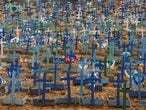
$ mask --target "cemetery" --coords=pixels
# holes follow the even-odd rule
[[[93,109],[98,110],[146,110],[146,0],[0,0],[0,110],[41,110],[83,110],[81,109],[89,110]]]

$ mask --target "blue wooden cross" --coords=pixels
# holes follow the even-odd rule
[[[67,85],[68,99],[68,103],[71,103],[71,94],[70,81],[75,79],[75,77],[70,77],[71,68],[71,64],[73,52],[72,50],[73,44],[72,43],[73,41],[70,37],[69,41],[70,53],[69,57],[70,61],[69,63],[68,70],[66,73],[66,78],[63,79],[66,80],[67,80]]]
[[[41,46],[41,50],[44,44],[44,39],[41,35],[41,37],[39,37],[39,45]]]
[[[83,52],[87,52],[88,51],[89,43],[89,37],[86,33],[85,37],[84,35],[82,39],[83,43],[83,48],[82,46]]]
[[[25,52],[28,53],[28,49],[30,46],[31,40],[32,39],[28,37],[26,41],[27,45],[26,46]]]
[[[71,36],[68,40],[69,44],[69,57],[70,61],[69,65],[71,66],[71,62],[73,57],[71,56],[74,56],[73,47],[73,45],[74,39],[72,39]],[[71,69],[70,67],[69,70]]]
[[[140,101],[141,97],[141,83],[145,82],[144,81],[144,76],[140,73],[139,69],[138,72],[137,70],[135,74],[134,72],[135,75],[133,77],[134,82],[138,85],[138,98]]]
[[[10,103],[13,104],[15,103],[15,94],[16,84],[16,80],[17,82],[18,92],[20,89],[20,79],[19,78],[15,78],[19,76],[19,70],[18,61],[16,61],[14,65],[14,63],[11,63],[11,67],[6,69],[8,70],[7,71],[10,78],[7,80],[11,80],[11,90]]]
[[[120,16],[119,17],[123,19],[124,17],[125,8],[124,8],[122,4],[122,7],[120,9]]]
[[[44,72],[43,77],[43,85],[42,98],[42,103],[43,105],[46,104],[46,99],[45,95],[46,91],[46,87],[50,87],[45,83],[52,81],[51,80],[47,80],[46,78],[46,74],[48,73]]]
[[[70,31],[67,29],[65,29],[64,34],[63,44],[64,52],[64,56],[66,56],[66,51],[67,47],[66,44],[67,44],[70,37]]]
[[[117,102],[117,106],[120,106],[120,84],[124,82],[124,80],[122,79],[120,79],[120,75],[121,74],[117,73],[117,80],[113,80],[112,82],[116,83],[117,81],[117,98],[116,96]]]
[[[104,12],[104,16],[107,17],[109,13],[109,11],[108,7],[105,7]]]
[[[11,67],[13,67],[16,73],[16,74],[18,77],[19,78],[20,72],[20,67],[22,67],[18,65],[18,57],[15,61],[15,63],[12,63]],[[21,86],[20,80],[18,79],[17,83],[18,87],[18,91],[20,91],[20,84]]]
[[[55,19],[58,19],[58,13],[59,7],[57,3],[54,3],[53,7],[53,11],[52,15],[54,16],[51,16]]]
[[[64,37],[68,39],[70,36],[70,30],[66,29],[65,29],[64,33]]]
[[[42,70],[41,66],[36,60],[36,64],[34,64],[34,68],[32,69],[37,68],[34,73],[34,83],[36,84],[38,81],[37,87],[38,87],[37,91],[39,95],[41,91],[41,84],[40,86],[41,82],[40,84],[41,80],[40,82],[40,77]]]
[[[64,50],[64,56],[66,56],[66,52],[67,48],[66,43],[67,45],[67,38],[65,36],[62,41],[63,41],[63,46],[62,47]]]
[[[106,39],[108,39],[108,45],[110,45],[110,30],[107,26],[105,29],[106,33]]]
[[[71,103],[72,98],[71,97],[71,92],[70,81],[75,79],[75,77],[70,77],[70,71],[69,69],[66,73],[66,77],[61,79],[63,80],[67,80],[67,87],[68,99],[67,98],[69,104],[70,103]],[[70,59],[71,59],[71,58],[70,57]],[[71,65],[71,64],[70,63],[70,65]],[[70,69],[70,66],[69,67]]]
[[[121,56],[122,54],[123,58],[124,62],[127,63],[129,62],[130,58],[129,58],[131,55],[131,53],[126,51],[124,52],[122,52]]]
[[[91,53],[91,57],[94,57],[95,55],[95,48],[96,50],[95,44],[96,43],[92,42],[92,48],[91,46],[92,52]]]
[[[115,46],[117,46],[120,50],[121,46],[120,43],[121,35],[119,31],[118,32],[114,32],[114,36],[113,40],[115,44]]]
[[[97,58],[95,50],[96,46],[95,48],[95,44],[96,43],[92,42],[92,48],[91,46],[92,51],[90,59],[90,61],[92,64],[93,69],[96,67],[94,65]]]
[[[134,40],[132,35],[130,33],[129,39],[129,43],[130,49],[129,50],[132,55],[133,51],[135,45]]]
[[[95,72],[91,72],[91,74],[89,78],[87,79],[90,81],[91,85],[91,100],[90,104],[93,105],[95,104],[94,99],[94,88],[96,81],[99,81],[100,79],[100,74],[98,79],[97,77],[96,79],[95,74]]]
[[[42,71],[46,72],[44,73],[45,75],[47,71],[51,71],[54,70],[54,83],[52,84],[48,84],[47,87],[49,87],[53,89],[61,89],[59,88],[63,89],[64,85],[58,84],[56,83],[57,77],[57,70],[61,69],[59,68],[57,68],[57,64],[59,63],[58,59],[56,57],[55,64],[55,68],[49,68],[47,67],[46,69],[40,68],[40,67],[37,63],[37,61],[34,65],[34,68],[32,68],[37,70],[35,72],[40,72],[40,71],[44,72]],[[35,79],[34,77],[35,84],[37,81],[38,83],[39,81],[39,85],[40,83],[41,82],[43,82],[43,84],[49,81],[44,80],[46,79],[41,80],[39,76],[37,80],[36,78],[36,74],[35,76],[36,73],[34,74],[34,75]],[[38,84],[38,91],[40,94],[40,85],[39,86]],[[45,93],[44,91],[43,98]],[[49,80],[50,83],[52,81]],[[40,74],[39,75],[40,77]]]
[[[122,81],[124,79],[124,75],[125,65],[126,62],[129,62],[129,58],[131,54],[128,52],[123,52],[122,55],[123,56],[122,59],[122,66],[121,77]]]
[[[41,5],[42,8],[45,12],[45,10],[47,7],[47,3],[44,3],[44,1]]]
[[[94,35],[97,40],[100,36],[99,32],[97,31],[99,30],[97,26],[96,25],[95,31],[96,29],[95,35]]]
[[[97,66],[99,70],[102,71],[104,67],[104,64],[103,64],[101,59],[100,58],[98,62],[95,62],[95,70]]]
[[[58,76],[58,70],[62,69],[58,67],[60,63],[62,63],[59,58],[58,56],[55,57],[55,61],[54,64],[55,62],[55,67],[53,68],[47,67],[45,70],[44,68],[45,72],[48,71],[49,71],[49,72],[53,70],[54,72],[54,83],[53,84],[49,84],[48,86],[53,89],[64,89],[64,86],[66,85],[61,84],[57,84],[57,81],[56,83]],[[50,55],[46,55],[48,56],[47,61],[48,63],[49,61]],[[49,51],[48,50],[48,52],[49,52]],[[43,69],[42,70],[43,72]]]
[[[132,88],[132,62],[133,64],[132,59],[130,59],[129,72],[130,76],[130,80],[129,87]]]
[[[78,64],[81,64],[81,68],[82,66],[80,73],[80,94],[82,98],[83,95],[83,83],[84,73],[84,69],[87,64],[88,66],[88,61],[87,63],[86,58],[83,58],[83,61],[80,63]]]
[[[36,85],[36,81],[37,83],[36,79],[37,80],[36,76],[37,78],[37,73],[39,69],[39,65],[40,66],[38,62],[36,60],[34,63],[34,67],[32,67],[34,74],[34,79],[33,84]]]
[[[143,59],[146,52],[146,39],[143,39],[139,41],[142,42],[142,57]]]
[[[129,45],[124,42],[121,46],[124,53],[125,52],[128,50]]]

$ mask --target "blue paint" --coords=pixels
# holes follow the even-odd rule
[[[0,75],[0,85],[1,87],[3,83],[3,79]]]

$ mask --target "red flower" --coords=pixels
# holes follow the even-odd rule
[[[76,55],[72,57],[71,60],[72,60],[71,63],[76,63],[78,60],[80,58]],[[65,62],[68,63],[70,62],[70,56],[68,54],[65,58]]]

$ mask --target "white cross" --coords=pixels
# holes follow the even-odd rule
[[[141,22],[137,20],[139,19],[137,17],[135,21],[136,29],[137,30],[138,23]]]
[[[88,1],[87,4],[87,6],[91,6],[92,4],[93,3]]]
[[[1,53],[0,57],[6,57],[4,55],[3,48],[3,44],[7,42],[3,42],[3,38],[0,39],[1,49]]]
[[[141,27],[141,29],[137,29],[138,32],[142,31],[141,32],[142,38],[140,39],[144,39],[144,30],[145,32],[144,27]]]
[[[5,57],[3,51],[3,44],[7,42],[3,42],[3,38],[1,38],[0,41],[1,48],[1,52],[0,57]],[[3,31],[3,29],[0,29],[0,31]]]
[[[74,29],[72,30],[73,36],[74,39],[76,36],[76,30]]]
[[[141,29],[142,39],[144,39],[144,28],[142,26]]]
[[[124,19],[124,23],[126,23],[126,29],[129,29],[129,21],[128,16],[125,21]]]
[[[103,15],[102,14],[102,19],[104,23],[106,17]]]

